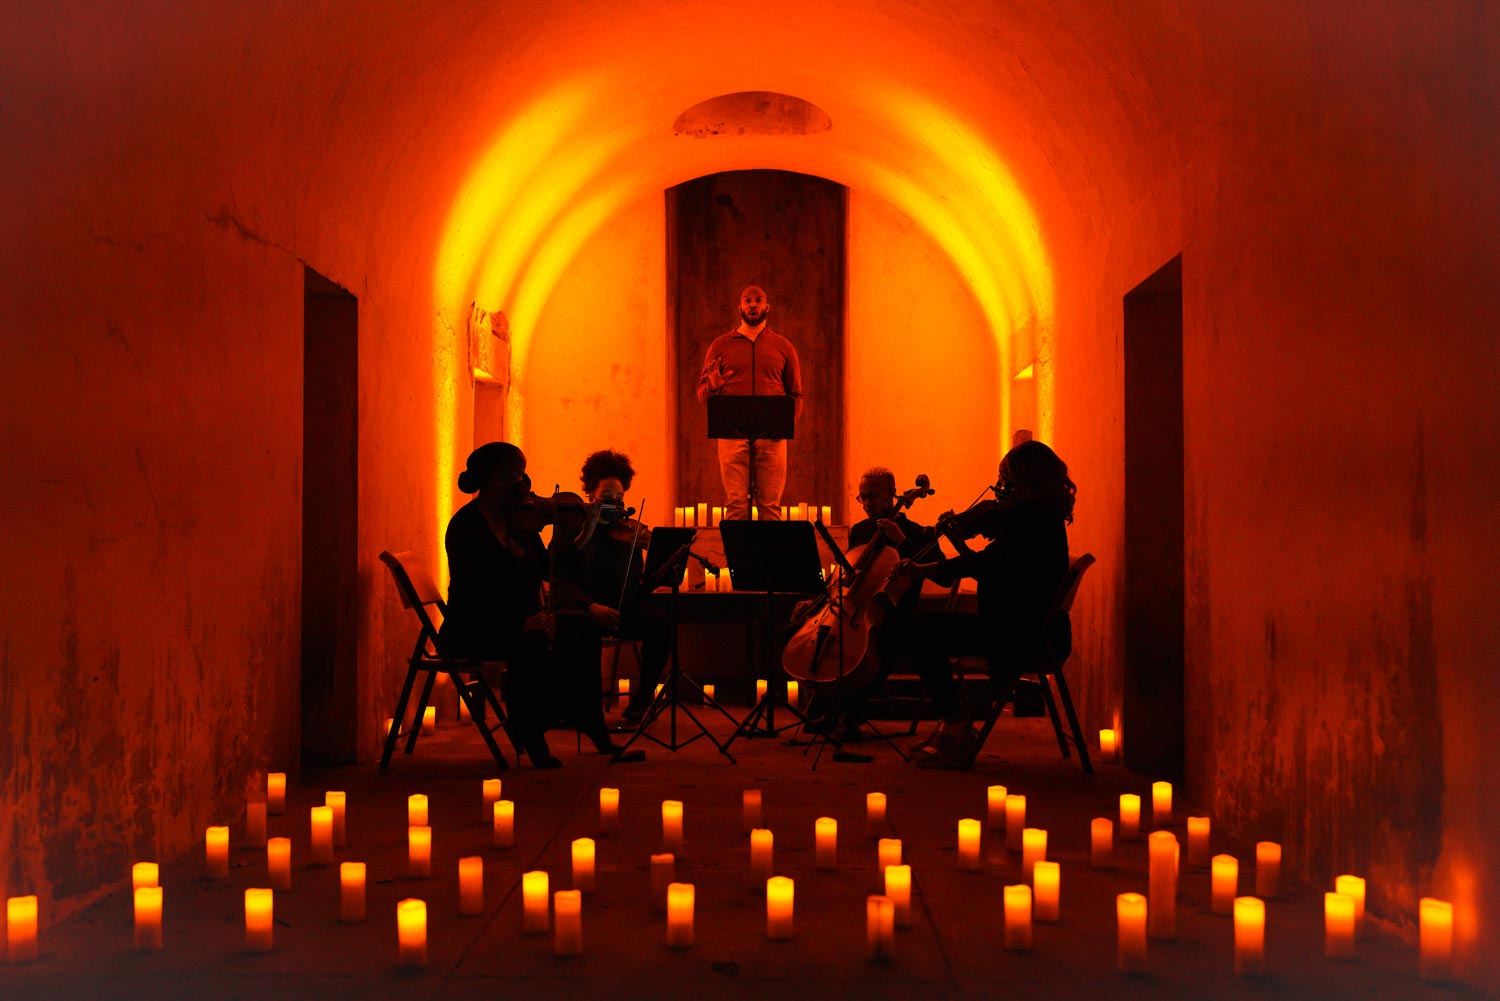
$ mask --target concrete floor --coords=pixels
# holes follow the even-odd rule
[[[761,998],[958,999],[1040,994],[1070,997],[1411,998],[1472,996],[1463,986],[1433,987],[1418,980],[1415,944],[1377,926],[1368,930],[1354,962],[1333,962],[1322,957],[1322,888],[1292,885],[1268,905],[1268,976],[1246,981],[1233,976],[1231,921],[1209,913],[1207,871],[1182,872],[1177,939],[1150,943],[1150,974],[1123,977],[1115,969],[1114,896],[1147,888],[1145,841],[1118,843],[1115,868],[1099,871],[1088,866],[1089,821],[1114,814],[1120,791],[1138,791],[1149,803],[1149,778],[1105,764],[1091,778],[1060,757],[1045,719],[1005,719],[971,773],[920,771],[877,744],[874,764],[822,763],[815,772],[801,750],[776,740],[738,741],[733,765],[702,740],[674,754],[648,744],[647,763],[615,766],[590,751],[574,753],[570,734],[551,735],[565,767],[544,773],[516,766],[504,774],[504,796],[517,804],[517,845],[499,851],[481,819],[480,780],[495,773],[474,730],[452,721],[385,773],[366,766],[306,773],[290,792],[286,815],[271,818],[271,833],[294,840],[293,890],[276,895],[275,951],[255,956],[242,952],[243,888],[266,884],[264,852],[243,847],[235,824],[229,882],[201,879],[201,850],[163,865],[165,948],[161,953],[132,953],[131,904],[124,890],[59,926],[44,928],[37,962],[0,968],[0,998],[305,998],[321,1000],[394,998]],[[986,833],[983,872],[956,869],[955,828],[959,817],[983,817],[990,782],[1028,796],[1028,824],[1049,830],[1049,856],[1062,864],[1062,921],[1036,926],[1032,952],[1005,951],[1001,943],[1002,887],[1019,880],[1020,856],[1005,853],[1002,837]],[[898,930],[895,961],[874,965],[864,955],[865,896],[877,890],[874,842],[863,837],[865,792],[888,793],[890,834],[902,838],[914,875],[913,927]],[[549,870],[553,889],[568,888],[571,839],[598,837],[599,890],[584,902],[584,956],[556,959],[550,936],[521,934],[520,876],[531,868]],[[686,846],[677,877],[697,886],[696,945],[680,952],[664,946],[664,920],[650,906],[648,856],[659,849],[661,799],[686,803]],[[740,832],[740,791],[763,788],[766,820],[776,833],[776,871],[796,878],[796,939],[780,944],[765,940],[763,897],[749,886],[747,839]],[[369,863],[368,921],[349,925],[338,922],[338,872],[307,866],[308,811],[330,787],[348,791],[348,845],[337,857]],[[430,959],[422,972],[401,972],[396,965],[395,904],[413,895],[429,902]],[[433,879],[410,880],[405,873],[406,796],[428,793],[434,829]],[[471,918],[457,914],[457,858],[476,853],[485,857],[486,913]],[[813,868],[813,820],[823,814],[840,821],[839,867],[831,873]],[[621,790],[621,831],[597,836],[597,789],[603,784]],[[1242,858],[1242,893],[1253,883],[1252,851],[1216,831],[1213,848]]]

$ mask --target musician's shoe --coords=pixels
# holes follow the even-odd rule
[[[923,738],[913,743],[908,749],[910,754],[919,754],[935,742],[942,730],[942,725],[939,723],[934,725],[930,732]]]
[[[552,755],[544,736],[539,733],[534,737],[522,740],[522,746],[534,769],[552,769],[561,767],[561,760]]]
[[[913,760],[918,768],[929,769],[962,769],[968,761],[976,738],[972,734],[955,736],[945,732],[939,732],[932,741],[919,752],[915,754]]]
[[[645,715],[649,706],[635,703],[627,704],[627,706],[622,713],[622,720],[633,729],[638,726]]]

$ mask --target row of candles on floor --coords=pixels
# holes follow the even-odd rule
[[[721,506],[711,506],[705,503],[674,507],[674,527],[717,527],[723,519],[725,508]],[[821,520],[826,526],[832,523],[831,506],[825,505],[820,507],[809,502],[801,502],[783,506],[783,519],[794,521],[812,521]],[[759,505],[751,505],[751,520],[759,520]]]

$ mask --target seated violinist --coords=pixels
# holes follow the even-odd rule
[[[581,481],[596,524],[579,547],[558,552],[552,592],[559,608],[584,612],[595,640],[607,634],[641,641],[639,675],[624,713],[624,721],[633,727],[643,718],[670,654],[671,621],[666,612],[646,602],[641,586],[645,567],[644,552],[650,538],[650,529],[626,517],[625,496],[636,474],[627,454],[603,449],[588,456],[581,469]]]
[[[1028,440],[1011,449],[1001,461],[995,501],[982,501],[966,512],[940,520],[939,528],[952,540],[979,534],[990,540],[983,550],[932,563],[903,565],[898,571],[945,585],[967,576],[977,582],[978,613],[919,613],[892,621],[888,644],[911,658],[942,720],[936,730],[918,749],[918,767],[960,768],[972,753],[974,737],[970,721],[963,716],[949,657],[977,654],[988,658],[992,673],[1019,673],[1031,667],[1042,650],[1044,619],[1070,564],[1066,527],[1071,522],[1076,493],[1065,464],[1047,445]]]

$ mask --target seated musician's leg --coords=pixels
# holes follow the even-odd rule
[[[510,729],[535,768],[556,767],[560,762],[551,753],[545,737],[545,730],[551,711],[552,700],[549,695],[550,653],[545,635],[534,632],[522,632],[506,645],[503,655],[508,662],[502,689]]]
[[[655,687],[661,680],[670,654],[671,618],[666,612],[655,606],[638,600],[627,601],[622,614],[620,633],[622,637],[641,641],[638,679],[632,690],[625,714],[628,720],[637,721],[642,717],[652,701]]]
[[[587,612],[557,612],[557,627],[554,645],[554,658],[564,710],[570,715],[576,727],[600,753],[613,754],[619,749],[611,738],[604,716],[599,685],[602,649],[600,629]],[[643,752],[631,751],[635,759],[644,758]]]
[[[749,457],[749,445],[747,441],[720,438],[717,442],[721,479],[726,497],[724,519],[743,520],[750,518],[749,482],[750,478]]]

